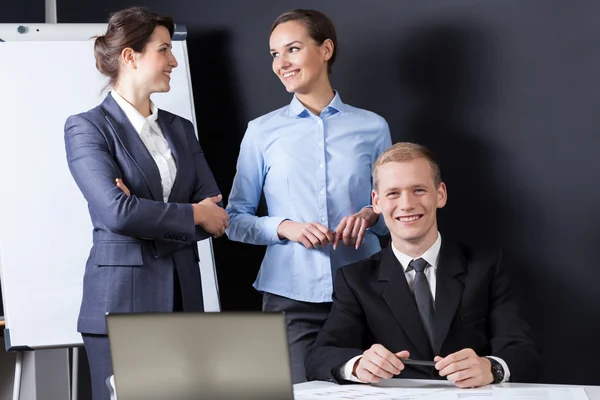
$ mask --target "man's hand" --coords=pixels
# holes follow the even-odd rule
[[[374,225],[378,219],[378,214],[375,213],[372,208],[367,207],[355,214],[349,216],[345,216],[340,222],[334,233],[333,250],[337,249],[340,239],[346,247],[351,245],[358,249],[362,243],[366,229]]]
[[[308,249],[319,246],[325,247],[333,241],[333,234],[328,227],[326,227],[317,222],[305,223],[300,223],[288,220],[284,220],[278,227],[277,232],[280,238],[285,239],[303,244]]]
[[[196,204],[192,204],[194,216],[194,224],[201,226],[204,230],[212,235],[216,238],[221,236],[225,233],[225,229],[228,227],[229,217],[226,211],[217,204],[222,200],[222,196],[220,193],[219,195],[207,198]]]
[[[375,344],[364,352],[362,357],[356,362],[352,373],[361,381],[365,383],[377,383],[384,379],[390,379],[392,376],[400,374],[404,367],[401,359],[409,357],[409,351],[402,351],[397,353],[393,353],[380,344]]]
[[[454,382],[458,388],[468,388],[484,386],[493,382],[493,375],[491,371],[491,363],[486,357],[480,357],[471,349],[464,349],[449,355],[444,358],[437,356],[433,359],[436,363],[435,367],[439,372],[440,376],[445,376],[450,381]]]

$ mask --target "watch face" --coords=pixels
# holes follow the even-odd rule
[[[495,360],[490,359],[490,360],[492,364],[492,372],[494,379],[493,383],[499,383],[503,380],[504,376],[504,370],[501,364]]]

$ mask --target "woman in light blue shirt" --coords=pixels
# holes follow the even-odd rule
[[[334,26],[326,16],[315,10],[294,10],[280,15],[271,27],[270,46],[274,72],[294,97],[289,105],[262,116],[250,122],[241,145],[236,174],[227,208],[230,218],[227,234],[230,240],[268,246],[254,286],[263,293],[263,311],[286,311],[294,383],[305,381],[304,356],[307,348],[311,346],[331,307],[333,276],[338,268],[368,257],[380,250],[377,234],[387,233],[384,223],[371,208],[371,167],[378,155],[391,145],[389,129],[385,120],[377,114],[345,104],[331,86],[329,76],[336,54],[337,41]],[[256,213],[263,189],[268,208],[268,217],[257,217]]]

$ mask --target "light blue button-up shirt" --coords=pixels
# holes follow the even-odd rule
[[[344,216],[353,214],[370,205],[372,184],[371,168],[378,155],[392,145],[387,122],[377,114],[344,104],[338,93],[318,117],[308,111],[295,96],[289,105],[251,121],[241,144],[236,173],[226,210],[230,216],[229,226],[226,232],[230,240],[268,246],[254,286],[258,290],[305,302],[327,302],[332,300],[333,276],[338,268],[368,257],[380,250],[378,238],[374,233],[382,235],[388,233],[382,218],[366,232],[362,245],[358,250],[341,242],[334,252],[332,246],[307,249],[300,243],[280,239],[277,233],[278,224],[287,219],[297,222],[318,222],[334,231]],[[263,189],[268,208],[268,216],[260,217],[255,216]]]

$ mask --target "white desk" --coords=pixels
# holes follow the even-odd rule
[[[458,390],[452,383],[447,381],[431,380],[396,379],[385,380],[379,384],[373,385],[375,386],[413,388],[422,388]],[[555,387],[584,387],[589,400],[600,400],[600,386],[581,386],[559,385],[537,384],[507,383],[496,385],[500,387],[517,388],[534,388],[538,387],[542,388]],[[313,381],[293,385],[294,393],[301,394],[301,390],[324,388],[337,385],[333,383],[322,381]],[[116,400],[114,389],[114,379],[111,375],[111,379],[106,381],[111,391],[111,400]],[[488,387],[473,389],[462,389],[469,392],[490,389]]]
[[[395,387],[416,388],[430,388],[435,389],[445,388],[457,390],[452,383],[447,381],[427,380],[401,379],[385,380],[375,386]],[[502,387],[528,388],[545,387],[583,387],[585,390],[590,400],[600,400],[600,386],[579,386],[559,385],[537,384],[509,383],[496,385]],[[294,391],[300,394],[302,389],[312,389],[325,388],[329,386],[335,386],[336,384],[330,382],[320,381],[312,381],[294,385]],[[476,391],[481,389],[465,389],[463,390]]]

